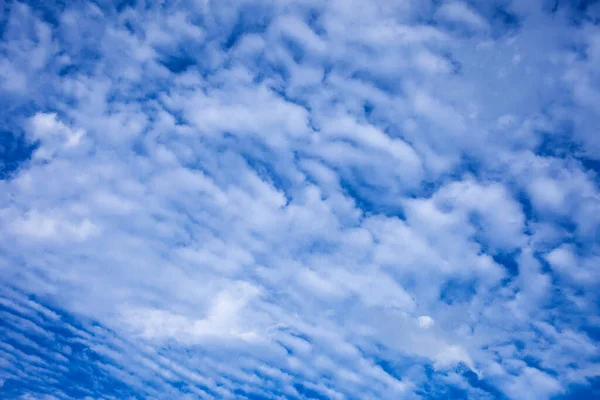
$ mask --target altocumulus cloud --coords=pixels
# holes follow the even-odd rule
[[[600,373],[600,188],[600,7],[597,2],[534,0],[451,1],[415,0],[295,1],[226,0],[43,2],[2,1],[0,62],[0,397],[8,399],[582,399],[598,397]]]

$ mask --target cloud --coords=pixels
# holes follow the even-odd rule
[[[359,1],[350,8],[345,1],[195,1],[169,3],[37,4],[9,3],[0,41],[0,142],[2,158],[18,143],[20,155],[1,161],[11,169],[0,179],[0,361],[0,396],[8,398],[274,398],[537,399],[566,398],[576,386],[588,391],[598,377],[598,273],[600,210],[596,143],[598,42],[594,7],[548,6],[542,1],[496,2]]]
[[[436,14],[437,18],[449,22],[464,24],[471,29],[484,31],[488,29],[488,24],[486,20],[473,9],[463,2],[457,1],[450,1],[443,4],[437,9]]]
[[[417,318],[418,324],[421,328],[427,329],[431,328],[435,323],[435,322],[431,317],[427,316],[421,316]]]

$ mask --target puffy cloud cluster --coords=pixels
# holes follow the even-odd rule
[[[6,3],[0,33],[0,162],[0,320],[0,395],[9,398],[125,398],[540,399],[563,398],[598,383],[599,365],[600,189],[598,183],[600,105],[600,7],[585,2],[575,5],[542,1],[333,1],[184,0],[175,2]]]

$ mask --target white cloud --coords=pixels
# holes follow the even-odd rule
[[[436,12],[436,17],[442,20],[468,25],[472,29],[485,31],[485,30],[489,29],[487,21],[474,10],[462,1],[450,1],[442,4]]]
[[[435,322],[431,317],[427,316],[421,316],[417,319],[419,327],[426,329],[428,329],[434,326]]]
[[[525,367],[522,375],[508,385],[508,390],[509,394],[514,396],[517,395],[524,399],[535,399],[541,395],[546,397],[555,395],[563,392],[564,390],[556,380],[543,372],[536,369],[535,368]],[[526,387],[535,387],[536,389],[534,393],[527,393]]]
[[[90,237],[99,233],[99,228],[90,221],[86,219],[78,221],[69,221],[60,216],[41,213],[35,209],[25,214],[24,218],[20,218],[14,221],[12,225],[13,232],[30,240],[41,239],[54,240],[73,239],[76,241],[83,241]]]
[[[53,158],[58,151],[72,149],[78,147],[81,143],[84,137],[84,130],[74,130],[58,120],[56,113],[38,113],[30,119],[30,126],[29,131],[32,141],[40,140],[40,145],[35,152],[35,158],[46,160]]]

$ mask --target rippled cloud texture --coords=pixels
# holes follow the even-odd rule
[[[600,4],[591,1],[285,0],[124,1],[3,2],[0,31],[0,397],[7,399],[581,399],[598,397],[600,370],[600,185]]]

